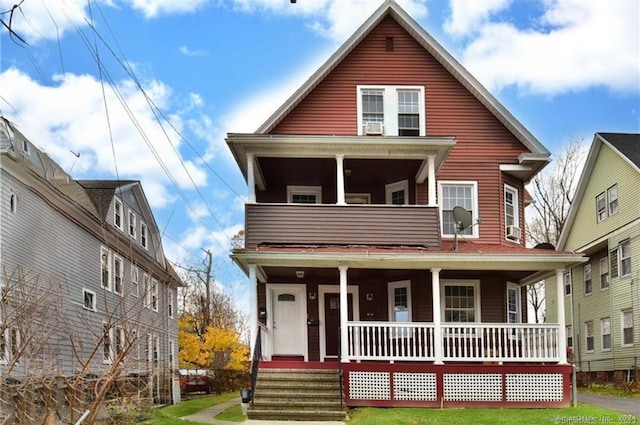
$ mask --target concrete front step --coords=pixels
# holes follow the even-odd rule
[[[307,420],[311,421],[332,420],[342,421],[346,419],[345,407],[341,404],[339,374],[338,370],[318,370],[282,369],[267,368],[259,370],[253,402],[248,412],[249,419],[277,420]]]
[[[250,419],[263,420],[294,420],[317,421],[343,421],[347,419],[347,415],[345,411],[311,410],[303,410],[289,409],[285,411],[277,410],[269,410],[263,409],[259,410],[249,409],[247,413]]]

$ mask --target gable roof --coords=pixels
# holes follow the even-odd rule
[[[571,226],[567,224],[573,223],[582,199],[601,148],[603,144],[610,148],[624,160],[630,164],[636,171],[640,173],[640,134],[618,133],[604,133],[595,133],[593,142],[591,146],[570,208],[558,241],[557,248],[563,250],[568,238]]]
[[[446,69],[500,121],[533,155],[532,160],[547,160],[550,155],[549,151],[484,87],[450,54],[393,0],[386,0],[342,46],[269,118],[256,130],[256,134],[266,134],[273,130],[287,115],[291,111],[340,64],[367,35],[381,22],[387,17],[391,17]]]

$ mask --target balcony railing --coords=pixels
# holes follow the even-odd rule
[[[560,362],[559,343],[559,326],[555,324],[516,324],[484,323],[452,324],[441,324],[442,339],[439,343],[442,348],[442,361],[495,362]],[[381,322],[349,322],[347,326],[348,338],[348,359],[353,361],[372,360],[401,361],[435,361],[435,324],[423,322],[403,323]]]
[[[440,228],[437,208],[420,205],[405,205],[401,206],[383,205],[340,205],[318,204],[264,204],[246,204],[245,209],[246,237],[245,242],[248,249],[265,243],[288,244],[296,244],[379,245],[392,245],[423,246],[431,248],[440,248]]]

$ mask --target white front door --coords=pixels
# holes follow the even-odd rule
[[[273,355],[301,355],[306,357],[306,348],[307,344],[306,331],[306,301],[304,288],[292,286],[288,287],[283,285],[271,289],[271,294],[272,316],[271,324],[273,332]]]

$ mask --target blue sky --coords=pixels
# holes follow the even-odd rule
[[[285,0],[24,0],[11,16],[10,10],[17,0],[0,0],[1,19],[28,44],[23,43],[2,27],[0,42],[0,114],[10,119],[32,141],[78,179],[140,179],[160,228],[165,229],[164,246],[170,260],[183,264],[202,260],[202,248],[214,251],[218,283],[245,308],[245,278],[228,260],[229,239],[241,229],[246,186],[224,142],[226,132],[253,132],[381,4],[383,0],[298,0],[295,5]],[[571,138],[584,138],[590,144],[595,131],[640,133],[640,2],[633,0],[449,0],[400,0],[396,1],[483,84],[554,154]]]

